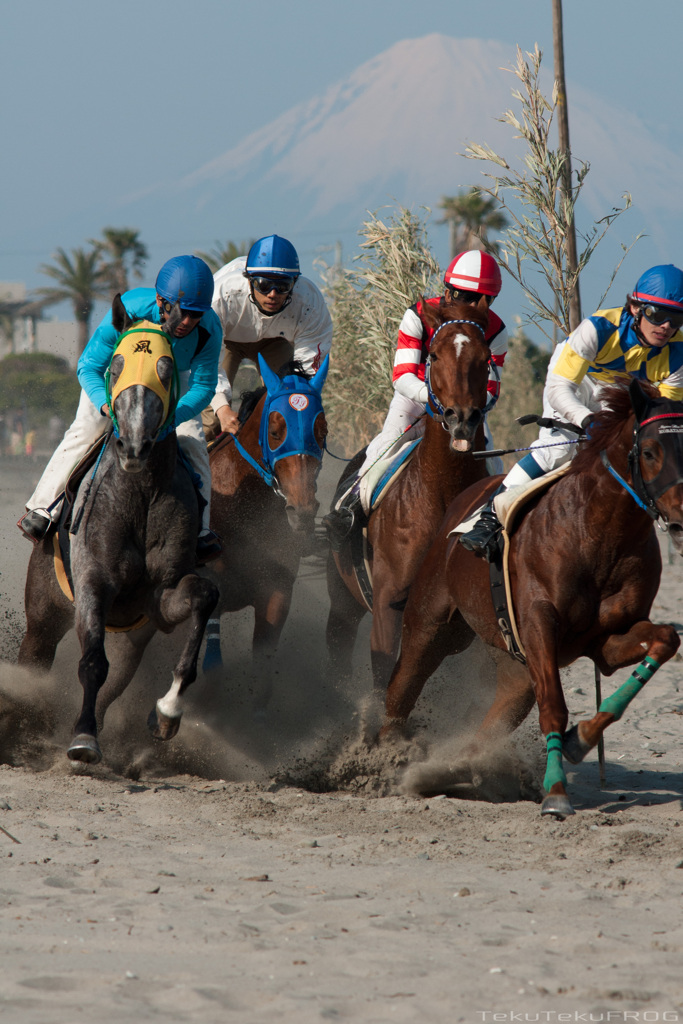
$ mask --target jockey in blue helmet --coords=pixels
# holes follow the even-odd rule
[[[599,387],[636,377],[657,386],[664,398],[683,400],[683,271],[671,264],[650,267],[639,279],[623,307],[601,310],[583,321],[556,349],[549,364],[543,398],[543,418],[556,424],[540,428],[539,437],[528,454],[510,470],[495,495],[514,487],[522,489],[536,479],[568,462],[576,452],[576,440],[602,406]],[[491,561],[497,554],[500,525],[492,500],[483,507],[476,524],[459,538],[462,546]]]
[[[306,372],[313,373],[318,370],[332,343],[332,323],[323,295],[314,283],[301,275],[298,256],[293,244],[277,234],[259,238],[250,248],[246,257],[241,256],[222,267],[214,276],[214,293],[213,308],[221,321],[225,352],[219,372],[217,389],[210,409],[205,410],[203,417],[207,437],[214,437],[220,431],[236,432],[238,425],[237,414],[231,409],[232,385],[242,359],[257,360],[259,352],[274,373],[293,359],[300,362]]]
[[[287,240],[277,235],[270,235],[257,240],[250,248],[243,273],[249,283],[252,300],[264,315],[272,316],[282,311],[291,301],[293,288],[300,275],[299,259],[294,246]]]
[[[197,557],[200,564],[220,554],[221,544],[209,527],[211,476],[200,413],[215,392],[222,326],[212,308],[213,278],[209,266],[196,256],[182,255],[171,259],[164,264],[158,274],[155,288],[134,288],[120,296],[131,319],[163,323],[177,301],[182,315],[172,340],[174,357],[179,374],[180,394],[174,416],[179,445],[202,484],[202,495],[207,502],[202,514],[202,525],[197,547]],[[27,511],[18,524],[27,537],[37,543],[45,537],[59,517],[64,489],[70,472],[89,448],[110,427],[105,375],[118,340],[110,311],[96,329],[79,360],[78,378],[83,390],[75,419],[52,456],[33,494],[27,503]]]
[[[183,255],[167,260],[158,273],[155,287],[157,296],[163,301],[159,304],[163,314],[169,314],[175,302],[179,302],[182,311],[203,314],[211,308],[214,287],[213,276],[207,264],[197,256]]]

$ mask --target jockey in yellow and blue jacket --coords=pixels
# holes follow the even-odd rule
[[[581,322],[565,341],[558,345],[549,364],[543,396],[543,418],[555,421],[555,427],[541,427],[538,438],[527,455],[509,471],[496,494],[515,486],[520,487],[569,461],[576,451],[576,444],[562,444],[563,440],[576,442],[577,429],[563,429],[561,423],[583,428],[601,408],[600,387],[635,377],[656,386],[664,398],[683,400],[683,271],[669,264],[652,267],[641,276],[623,308],[601,310]],[[483,509],[476,524],[459,539],[463,547],[489,559],[495,555],[500,525],[491,501]]]

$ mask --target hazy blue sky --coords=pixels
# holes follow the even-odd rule
[[[192,171],[298,103],[316,95],[395,42],[436,31],[455,36],[494,39],[509,43],[512,62],[515,44],[530,50],[538,42],[552,68],[552,17],[550,0],[303,0],[261,0],[257,3],[225,0],[0,0],[2,105],[2,236],[0,240],[0,280],[24,280],[31,287],[48,282],[36,270],[60,244],[68,249],[98,235],[104,225],[99,207],[103,200],[143,189],[162,179]],[[683,22],[682,0],[564,0],[564,23],[570,109],[572,79],[628,109],[645,121],[675,153],[680,153],[680,50]],[[211,236],[191,237],[175,232],[171,208],[155,237],[145,236],[151,255],[146,284],[154,280],[157,253],[211,247],[215,240],[233,237],[228,215]],[[626,121],[623,126],[624,147],[639,146]],[[671,167],[672,188],[680,188],[680,169]],[[302,251],[310,241],[301,237],[296,242]]]

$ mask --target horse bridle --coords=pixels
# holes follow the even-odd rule
[[[655,521],[661,518],[668,527],[668,520],[657,507],[656,501],[669,488],[683,481],[683,475],[679,475],[670,481],[666,479],[654,492],[651,485],[655,483],[661,472],[651,481],[647,483],[643,480],[640,464],[641,449],[640,440],[640,432],[643,427],[654,422],[666,420],[683,420],[683,412],[668,412],[655,415],[634,423],[633,434],[633,444],[628,454],[628,464],[633,483],[633,488],[612,468],[605,450],[600,451],[601,461],[608,471],[633,498],[637,505]],[[667,432],[680,434],[683,443],[683,422],[681,427]]]
[[[305,378],[290,375],[282,379],[280,386],[273,392],[266,391],[259,432],[259,444],[262,455],[262,464],[252,457],[241,444],[237,435],[232,435],[233,440],[241,455],[259,474],[268,487],[272,488],[277,495],[286,499],[280,487],[275,468],[276,464],[280,459],[294,455],[311,455],[322,465],[323,450],[315,438],[313,427],[318,415],[324,411],[321,396],[315,388],[310,388]],[[287,436],[281,445],[273,452],[268,441],[268,421],[271,411],[280,411],[287,425]],[[287,417],[287,405],[297,413],[295,424]],[[303,398],[307,400],[303,408],[296,408]],[[272,407],[281,405],[285,411]],[[292,401],[292,397],[299,400],[295,405]]]
[[[448,429],[444,419],[446,410],[433,391],[431,384],[431,355],[428,355],[425,365],[425,382],[428,394],[427,411],[432,418],[441,422],[444,429]],[[486,331],[479,322],[466,319],[454,319],[442,323],[433,334],[430,343],[430,350],[438,333],[447,326],[454,324],[469,324],[476,327],[481,333],[484,341],[486,341]],[[496,404],[498,396],[490,395],[483,410],[485,416]],[[500,372],[491,354],[488,360],[489,369],[493,369],[498,384],[500,384]]]

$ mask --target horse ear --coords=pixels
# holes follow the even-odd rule
[[[638,378],[633,378],[629,386],[629,392],[632,406],[635,413],[638,424],[646,417],[650,402],[647,396],[644,392],[641,386]]]
[[[279,377],[267,364],[260,353],[258,353],[258,360],[261,376],[268,392],[271,393],[277,390],[281,382]]]
[[[419,300],[421,317],[429,327],[433,328],[441,324],[444,320],[444,316],[439,305],[432,305],[427,302],[424,296],[420,296]]]
[[[320,394],[326,379],[329,368],[329,352],[325,357],[315,375],[309,382],[310,387],[316,390]]]
[[[120,293],[116,293],[112,303],[112,323],[118,335],[121,334],[131,326],[134,321],[129,316],[122,301]]]

